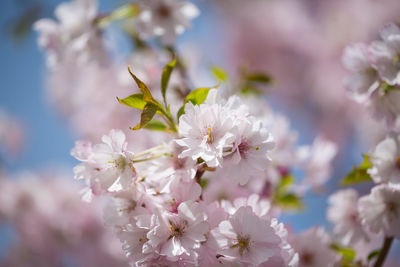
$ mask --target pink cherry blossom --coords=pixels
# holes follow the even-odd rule
[[[358,202],[358,209],[362,223],[374,233],[379,233],[383,232],[385,235],[399,237],[400,235],[400,187],[396,184],[384,184],[373,187],[369,195],[360,198]]]

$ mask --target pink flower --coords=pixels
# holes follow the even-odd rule
[[[337,255],[330,247],[331,242],[330,238],[323,228],[314,227],[306,231],[301,233],[295,237],[292,243],[293,248],[299,255],[299,267],[319,267],[324,266],[329,267],[333,267],[338,260],[339,259]]]
[[[180,204],[178,208],[178,213],[174,214],[166,212],[158,212],[156,225],[148,232],[147,236],[149,245],[158,249],[160,255],[167,257],[170,261],[176,261],[185,255],[193,259],[196,257],[195,250],[199,248],[202,242],[206,241],[205,235],[209,230],[209,226],[206,220],[206,216],[201,207],[198,203],[191,201],[187,201]]]
[[[139,33],[142,38],[149,38],[155,36],[161,37],[161,41],[166,45],[170,45],[174,43],[177,36],[183,33],[185,29],[191,26],[190,20],[198,16],[199,12],[198,8],[190,2],[178,0],[145,0],[140,2],[141,11],[136,22],[138,27]]]
[[[250,177],[260,176],[267,168],[271,160],[268,155],[268,152],[272,150],[275,144],[271,134],[266,129],[262,127],[262,122],[254,118],[250,118],[247,120],[242,119],[238,124],[238,132],[236,136],[236,139],[233,144],[232,151],[223,158],[226,163],[225,167],[229,175],[233,181],[242,185],[246,184]]]
[[[267,261],[272,257],[280,252],[280,248],[279,245],[281,241],[279,237],[269,223],[269,222],[258,217],[253,213],[251,207],[240,207],[228,220],[222,221],[216,229],[212,230],[212,234],[215,235],[219,248],[216,253],[228,258],[231,258],[244,264],[248,264],[257,265]]]
[[[232,132],[234,129],[234,122],[228,111],[218,104],[211,104],[213,105],[203,104],[195,106],[190,102],[185,105],[185,114],[180,117],[179,126],[179,134],[184,138],[176,140],[177,144],[185,148],[179,156],[181,158],[190,157],[194,160],[201,158],[209,167],[216,167],[221,165],[224,148],[231,146],[236,136]]]
[[[384,184],[373,187],[370,194],[359,199],[358,204],[358,209],[363,225],[369,228],[372,232],[377,233],[383,232],[387,236],[391,236],[400,237],[400,186],[393,184]]]
[[[355,204],[358,200],[358,193],[353,189],[345,189],[337,192],[329,197],[329,202],[330,206],[327,210],[327,216],[328,220],[334,223],[334,232],[342,242],[343,244],[348,245],[354,244],[356,242],[363,239],[367,240],[368,238],[367,234],[363,228],[361,222],[357,208]]]
[[[370,156],[370,160],[373,166],[368,172],[376,183],[386,183],[388,182],[400,184],[400,141],[399,136],[388,136],[375,147]]]
[[[382,79],[391,85],[400,84],[400,65],[398,55],[400,52],[400,30],[397,25],[392,23],[385,26],[380,32],[381,37],[384,41],[376,41],[371,44],[370,48],[370,52],[372,56],[372,61],[374,65],[378,71]]]
[[[378,76],[376,71],[371,64],[368,58],[368,46],[359,42],[358,44],[351,45],[345,48],[342,59],[343,65],[352,73],[345,81],[345,87],[350,91],[356,94],[361,95],[365,95],[369,93],[371,89],[376,89],[378,84]]]
[[[39,37],[38,44],[45,49],[47,53],[47,62],[49,67],[54,69],[61,62],[66,60],[72,56],[78,63],[86,63],[90,61],[100,61],[105,58],[105,54],[102,41],[101,36],[96,28],[94,21],[97,15],[97,2],[94,0],[75,0],[68,3],[63,3],[58,6],[55,11],[55,15],[58,21],[54,21],[50,19],[41,19],[34,24],[34,29],[39,32]]]
[[[117,191],[123,189],[127,189],[133,182],[136,172],[132,164],[133,154],[127,150],[127,144],[125,141],[125,136],[123,132],[118,130],[112,130],[108,136],[106,135],[102,137],[103,144],[98,144],[91,147],[91,145],[86,143],[77,143],[76,147],[71,152],[72,155],[79,160],[84,162],[74,168],[75,178],[80,179],[86,179],[91,189],[92,193],[97,194],[105,192]]]

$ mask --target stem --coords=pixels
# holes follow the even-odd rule
[[[169,127],[173,132],[178,132],[178,129],[176,127],[175,122],[170,113],[169,110],[165,110],[163,109],[159,111],[161,111],[162,115],[161,117],[165,120]]]
[[[130,161],[133,163],[138,163],[147,161],[159,158],[159,157],[164,156],[164,152],[163,154],[161,154],[150,157],[142,159],[134,160]]]
[[[387,255],[390,249],[394,238],[392,237],[385,237],[383,244],[377,259],[374,265],[374,267],[381,267],[385,261]]]
[[[185,97],[190,93],[191,89],[193,86],[186,68],[181,58],[178,54],[175,48],[171,46],[166,47],[166,48],[176,59],[176,65],[182,80],[184,87],[185,87],[183,92],[181,92],[182,96]]]
[[[201,178],[204,173],[206,170],[202,168],[201,168],[197,170],[195,177],[195,181],[201,186]],[[201,200],[203,200],[203,197],[201,192],[200,199]]]
[[[157,150],[159,150],[165,148],[165,145],[161,145],[159,146],[158,146],[148,149],[136,154],[134,154],[134,158],[142,157],[143,156],[151,153]]]

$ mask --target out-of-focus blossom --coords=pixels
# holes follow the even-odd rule
[[[97,15],[97,4],[96,0],[74,0],[67,3],[63,3],[58,6],[55,11],[55,15],[58,21],[47,19],[41,19],[34,24],[34,29],[40,33],[38,44],[47,51],[47,63],[50,68],[56,68],[58,64],[72,56],[78,62],[82,64],[93,61],[100,62],[106,58],[104,51],[103,44],[99,30],[95,26],[95,19]]]
[[[79,188],[63,176],[51,174],[38,175],[30,173],[23,173],[16,177],[5,177],[0,180],[0,186],[9,193],[0,195],[0,221],[7,223],[11,226],[15,234],[12,238],[9,249],[2,260],[0,266],[63,266],[73,262],[81,266],[128,266],[123,254],[119,243],[114,236],[103,224],[101,203],[96,201],[89,203],[82,202],[79,198]]]
[[[399,142],[400,142],[399,136],[395,135],[387,137],[377,145],[370,155],[370,160],[373,166],[368,172],[376,183],[393,183],[400,184],[400,146]]]
[[[353,73],[345,81],[345,86],[348,90],[361,96],[366,94],[372,89],[376,88],[378,84],[378,78],[376,70],[372,66],[370,61],[368,58],[368,45],[360,43],[345,47],[344,53],[342,59],[344,66]]]
[[[380,35],[383,41],[376,41],[371,44],[370,49],[371,56],[373,64],[378,71],[381,78],[389,84],[392,85],[400,84],[400,64],[398,55],[400,52],[400,30],[398,26],[394,24],[388,24],[380,31]]]
[[[358,200],[358,193],[353,189],[344,189],[337,192],[330,196],[328,200],[330,205],[327,211],[327,216],[328,220],[334,223],[334,233],[343,244],[347,245],[351,245],[355,243],[360,240],[367,240],[368,236],[361,223],[361,220],[357,208],[355,204]]]
[[[376,186],[372,189],[370,194],[359,199],[358,204],[358,210],[363,224],[375,233],[383,233],[387,236],[391,236],[400,237],[400,186],[397,184],[391,184],[389,183]]]
[[[140,36],[145,39],[155,36],[160,37],[162,42],[166,45],[173,45],[177,37],[185,31],[185,29],[191,27],[191,20],[199,15],[199,10],[195,5],[189,2],[180,0],[143,0],[139,2],[141,11],[136,21]]]
[[[314,227],[297,235],[291,243],[294,249],[299,255],[299,267],[307,267],[330,266],[334,266],[338,259],[337,255],[330,247],[330,243],[331,241],[329,235],[325,232],[323,228]]]
[[[305,176],[303,181],[306,185],[311,185],[314,189],[318,189],[326,183],[330,177],[331,173],[331,164],[333,159],[336,155],[338,149],[336,144],[324,138],[319,136],[314,141],[311,147],[306,146],[299,149],[300,157],[303,161],[305,172]]]

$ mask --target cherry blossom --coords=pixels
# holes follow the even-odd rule
[[[361,220],[357,208],[357,206],[353,204],[357,202],[359,197],[357,192],[353,189],[344,189],[336,192],[330,196],[328,201],[330,205],[327,211],[327,217],[334,225],[334,234],[338,236],[342,243],[346,245],[353,244],[359,240],[366,239],[367,241],[368,236],[361,223]]]
[[[97,15],[97,4],[96,0],[74,0],[67,3],[63,3],[58,6],[55,11],[55,15],[58,21],[47,19],[41,19],[34,24],[34,29],[40,33],[38,42],[40,46],[47,50],[47,62],[50,68],[55,68],[61,62],[72,56],[80,63],[86,63],[94,60],[101,62],[105,57],[102,41],[99,31],[94,26],[94,20]]]
[[[190,20],[198,16],[199,12],[198,8],[193,4],[189,2],[180,0],[141,0],[140,5],[141,11],[136,21],[141,38],[149,38],[155,36],[160,37],[162,42],[167,45],[170,45],[174,43],[177,36],[183,33],[185,29],[191,26]]]
[[[233,131],[235,131],[233,119],[229,114],[228,111],[218,104],[208,105],[209,104],[194,105],[190,102],[185,105],[185,114],[180,118],[179,127],[179,134],[184,138],[176,140],[177,144],[178,144],[185,148],[179,156],[181,158],[190,157],[194,160],[201,159],[210,167],[216,167],[221,165],[224,148],[232,146],[235,138]]]
[[[175,261],[179,260],[183,254],[193,259],[196,255],[194,250],[199,248],[202,242],[206,241],[205,234],[209,231],[209,226],[207,222],[205,213],[201,211],[202,207],[198,203],[191,201],[187,201],[178,205],[178,214],[173,214],[166,212],[156,214],[158,216],[156,225],[147,233],[148,244],[154,248],[157,247],[160,255],[167,257],[168,260]]]
[[[391,85],[400,84],[400,75],[399,77],[400,66],[398,60],[398,55],[400,51],[400,30],[397,25],[392,23],[387,25],[380,31],[380,35],[383,41],[376,41],[371,44],[370,51],[372,59],[373,64],[376,68],[384,81]]]
[[[314,227],[297,235],[294,239],[292,243],[293,248],[299,255],[299,267],[307,267],[330,266],[335,266],[335,264],[338,260],[338,255],[329,247],[331,241],[329,236],[323,228]]]
[[[119,130],[112,130],[109,135],[106,135],[102,137],[103,144],[99,144],[92,146],[89,144],[82,145],[81,143],[77,143],[76,147],[70,152],[77,159],[84,162],[74,168],[75,178],[87,180],[89,186],[93,194],[98,194],[102,192],[120,190],[129,187],[132,183],[136,173],[132,163],[133,159],[133,154],[127,150],[127,144],[125,141],[125,134]]]
[[[253,176],[260,175],[267,169],[270,160],[268,153],[274,146],[272,135],[264,128],[262,126],[262,122],[250,118],[249,120],[245,120],[239,124],[237,136],[233,144],[232,152],[224,157],[229,173],[233,180],[241,185],[247,184],[249,178]]]
[[[376,183],[385,183],[389,182],[394,183],[400,183],[400,162],[399,155],[400,157],[399,136],[388,136],[375,147],[371,154],[370,159],[373,167],[367,171],[372,177]]]
[[[345,67],[353,73],[345,80],[345,85],[348,90],[355,93],[360,95],[364,95],[369,93],[370,89],[376,89],[377,87],[378,76],[376,71],[372,65],[368,57],[368,45],[360,43],[345,47],[342,60]]]
[[[374,187],[369,195],[361,197],[358,202],[358,209],[362,223],[372,231],[372,232],[377,233],[383,232],[386,236],[393,236],[400,237],[400,190],[399,185],[389,184],[383,184]]]
[[[274,230],[268,222],[256,216],[252,211],[251,207],[241,207],[227,220],[223,221],[219,224],[218,229],[213,230],[213,233],[216,237],[219,248],[217,252],[223,256],[245,264],[257,265],[267,261],[270,258],[279,253],[279,245],[281,240]]]

